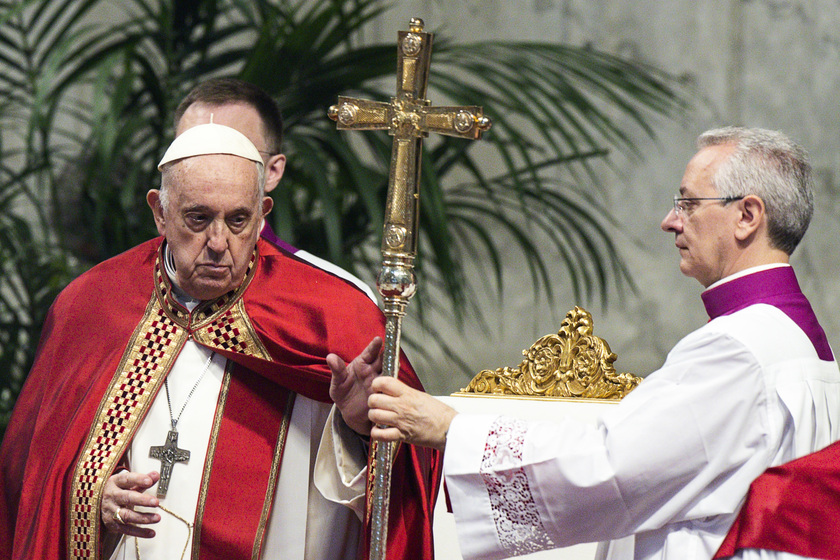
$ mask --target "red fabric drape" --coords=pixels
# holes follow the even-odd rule
[[[840,559],[840,454],[840,441],[822,450],[786,464],[769,469],[752,483],[746,501],[735,522],[714,558],[726,558],[743,549],[762,549],[791,553],[806,557],[828,560]]]

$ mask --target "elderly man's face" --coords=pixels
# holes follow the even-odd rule
[[[258,236],[262,217],[271,210],[271,199],[267,197],[260,201],[256,165],[249,160],[231,155],[214,154],[188,158],[175,163],[164,177],[169,197],[167,208],[159,206],[159,191],[150,191],[148,201],[153,210],[159,233],[165,236],[173,256],[176,268],[176,284],[191,297],[203,300],[214,299],[238,287],[244,278]]]
[[[663,231],[675,233],[675,244],[679,251],[681,272],[687,276],[695,278],[705,287],[731,274],[735,249],[734,231],[738,219],[737,204],[713,200],[686,201],[686,209],[679,217],[672,208],[661,224]],[[680,197],[693,198],[716,198],[721,196],[712,184],[713,177],[720,165],[734,150],[734,146],[721,145],[702,148],[688,163],[680,188]]]

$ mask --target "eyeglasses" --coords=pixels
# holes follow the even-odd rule
[[[743,199],[743,196],[735,197],[679,197],[678,195],[674,195],[673,201],[674,205],[674,211],[677,216],[689,216],[696,208],[700,201],[705,201],[709,200],[714,201],[718,201],[727,204],[731,202]]]

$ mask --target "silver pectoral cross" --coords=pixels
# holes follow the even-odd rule
[[[165,498],[171,477],[173,465],[177,462],[184,463],[188,463],[190,456],[190,451],[178,448],[177,444],[178,440],[178,434],[177,430],[169,430],[166,442],[163,446],[152,446],[150,449],[150,458],[161,460],[161,466],[160,479],[157,490],[157,498]]]

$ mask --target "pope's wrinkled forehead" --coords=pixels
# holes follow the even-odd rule
[[[230,127],[213,123],[192,126],[174,139],[158,165],[158,169],[162,170],[166,164],[183,159],[197,156],[215,154],[226,154],[241,157],[255,162],[262,166],[263,162],[259,152],[252,142],[242,133]]]

